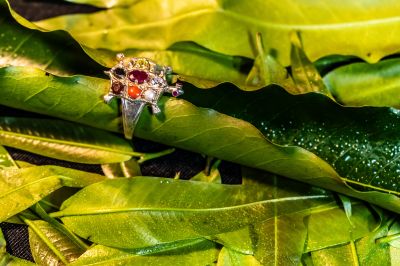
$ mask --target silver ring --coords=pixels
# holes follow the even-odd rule
[[[127,58],[122,54],[118,54],[117,58],[119,62],[108,71],[104,71],[110,78],[110,85],[109,92],[104,97],[105,102],[108,103],[114,98],[121,98],[123,127],[125,138],[130,139],[132,138],[136,125],[145,106],[150,106],[154,115],[161,112],[157,102],[166,91],[176,97],[183,94],[182,86],[180,82],[173,86],[169,86],[167,80],[167,75],[172,75],[172,68],[167,66],[161,66],[146,58]]]

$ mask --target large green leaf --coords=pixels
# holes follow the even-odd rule
[[[392,106],[400,109],[400,81],[399,77],[400,71],[400,59],[396,58],[394,59],[387,59],[375,64],[361,63],[356,63],[337,68],[329,73],[324,78],[324,82],[330,91],[337,100],[344,105],[353,106],[371,105],[374,106]]]
[[[46,266],[49,265],[64,265],[65,262],[72,262],[76,260],[84,251],[80,249],[77,245],[66,236],[54,228],[48,223],[44,221],[28,221],[29,229],[29,241],[31,249],[32,255],[36,263]]]
[[[322,95],[312,94],[293,96],[276,87],[271,87],[254,92],[242,92],[226,84],[214,90],[200,90],[187,85],[185,97],[196,105],[213,108],[219,111],[238,118],[231,117],[206,108],[199,108],[184,100],[163,97],[159,104],[163,111],[160,115],[152,116],[148,110],[144,110],[135,131],[136,136],[268,171],[365,200],[396,212],[400,212],[400,201],[397,196],[385,193],[398,194],[395,178],[399,176],[395,155],[399,154],[398,145],[399,115],[397,110],[389,108],[346,108],[338,106]],[[113,131],[119,131],[116,102],[111,107],[99,101],[109,85],[109,81],[85,77],[55,78],[53,89],[44,89],[43,93],[34,95],[37,88],[23,86],[18,77],[29,77],[36,80],[45,76],[43,71],[12,67],[0,69],[0,78],[9,85],[3,88],[0,104],[55,116]],[[360,188],[374,190],[379,192],[358,192],[348,187],[344,182],[356,185]],[[32,95],[30,103],[26,104],[22,95]],[[90,90],[82,86],[76,86],[76,80],[82,84],[91,84]],[[75,85],[66,89],[60,85],[64,83]],[[50,112],[43,101],[55,107]],[[76,108],[70,109],[77,102],[83,102]],[[279,145],[271,143],[266,137]],[[18,91],[12,88],[18,87]]]
[[[391,108],[344,108],[337,105],[322,95],[313,94],[294,96],[288,94],[277,88],[270,88],[255,92],[247,93],[227,87],[206,91],[193,89],[186,95],[186,99],[197,105],[210,108],[250,122],[260,130],[266,137],[274,143],[286,146],[299,146],[317,155],[328,163],[341,175],[343,180],[360,188],[397,193],[398,188],[395,178],[399,177],[400,168],[397,162],[399,155],[399,142],[400,118],[398,110]],[[282,174],[286,176],[297,178],[290,174]],[[251,164],[261,169],[259,164]],[[242,164],[243,157],[239,157]],[[217,157],[222,157],[215,154],[212,154]],[[277,172],[266,168],[263,169]],[[166,122],[171,124],[171,120]]]
[[[0,117],[0,144],[17,148],[50,157],[74,162],[94,164],[111,163],[127,161],[133,156],[139,156],[142,154],[133,152],[132,146],[125,140],[113,134],[103,131],[85,126],[76,125],[71,123],[58,120],[4,117]]]
[[[378,239],[387,235],[391,222],[392,221],[385,221],[380,228],[361,239],[357,241],[351,241],[347,244],[343,244],[328,248],[312,252],[312,257],[314,265],[354,265],[358,266],[383,265],[397,265],[391,262],[397,258],[393,258],[390,256],[399,256],[396,252],[391,253],[390,246],[388,243],[380,243]]]
[[[45,33],[38,31],[28,29],[17,23],[11,15],[6,5],[4,0],[0,0],[0,25],[1,29],[0,38],[0,67],[8,65],[37,67],[50,72],[60,74],[90,73],[95,75],[103,69],[98,65],[88,56],[84,53],[78,43],[72,39],[69,35],[64,32]],[[18,16],[14,13],[14,17],[22,24],[29,28],[29,22]]]
[[[58,189],[64,185],[75,187],[82,187],[86,185],[104,180],[104,177],[99,175],[61,167],[51,166],[40,166],[38,167],[32,167],[21,169],[10,169],[0,170],[0,221],[3,221],[28,208],[52,192]]]
[[[311,214],[307,219],[307,241],[306,250],[309,251],[318,250],[324,248],[354,241],[365,236],[379,227],[381,221],[372,210],[359,201],[352,206],[353,213],[349,221],[343,209],[339,207],[330,209],[322,212]]]
[[[168,266],[172,265],[181,266],[191,265],[195,266],[212,265],[217,261],[219,250],[213,242],[202,240],[193,240],[184,242],[181,244],[176,244],[172,250],[162,252],[158,254],[152,254],[151,248],[148,250],[143,250],[143,254],[128,250],[121,250],[99,245],[94,246],[85,253],[71,265],[76,266],[80,265],[84,266],[95,265],[106,266],[129,265],[153,265]]]
[[[79,76],[67,77],[59,77],[48,74],[44,71],[32,68],[16,67],[7,67],[5,68],[0,68],[1,83],[0,83],[2,94],[0,98],[0,104],[16,108],[50,115],[69,120],[73,120],[96,127],[100,127],[117,131],[121,120],[117,117],[118,109],[116,102],[109,105],[104,104],[102,96],[108,91],[109,82],[102,79]]]
[[[225,185],[202,182],[140,177],[130,179],[117,179],[109,180],[88,186],[63,203],[60,211],[52,214],[53,217],[60,217],[66,226],[83,238],[88,238],[95,243],[122,248],[140,248],[180,240],[198,238],[236,230],[251,223],[259,222],[277,216],[295,212],[307,212],[322,205],[332,203],[332,199],[327,195],[319,192],[297,197],[282,196],[275,198],[266,191],[257,191],[258,187],[246,187],[238,185]]]
[[[263,265],[255,258],[251,255],[246,255],[230,249],[223,247],[220,253],[218,258],[218,262],[217,266],[259,266]]]
[[[242,1],[238,2],[233,0],[221,1],[214,0],[206,1],[174,1],[166,3],[153,0],[138,1],[125,8],[115,8],[97,12],[89,15],[67,15],[38,22],[39,26],[48,30],[63,29],[68,31],[81,43],[92,48],[103,48],[117,51],[133,48],[147,50],[163,50],[180,41],[193,41],[214,51],[231,55],[239,55],[251,58],[255,56],[253,50],[253,45],[249,37],[259,32],[264,36],[263,41],[266,51],[274,50],[279,62],[284,65],[289,65],[290,44],[289,33],[295,31],[301,32],[305,51],[312,61],[324,56],[334,54],[355,55],[371,62],[376,62],[382,57],[399,51],[400,39],[398,24],[400,20],[398,15],[399,9],[396,0],[372,1],[322,1],[317,4],[313,1],[276,1],[272,0]]]

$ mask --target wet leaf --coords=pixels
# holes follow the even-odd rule
[[[133,48],[145,50],[163,50],[180,41],[193,41],[211,50],[224,54],[245,56],[250,58],[254,57],[253,46],[248,37],[258,32],[262,34],[266,51],[275,50],[281,65],[289,66],[290,42],[289,32],[297,31],[301,33],[305,51],[312,61],[324,56],[333,54],[354,55],[374,63],[384,56],[398,52],[400,42],[397,25],[398,21],[398,9],[395,0],[376,1],[359,3],[346,1],[322,2],[317,5],[313,2],[273,1],[247,1],[238,3],[234,1],[212,1],[204,2],[192,1],[163,3],[165,2],[149,1],[139,1],[123,9],[114,8],[87,15],[67,15],[42,21],[37,25],[48,30],[63,29],[68,31],[81,43],[92,48],[103,48],[118,51]],[[265,10],[274,10],[274,12],[265,12]],[[149,9],[152,12],[142,12]]]
[[[400,108],[400,78],[399,80],[400,68],[399,66],[400,60],[399,58],[383,60],[375,64],[361,63],[356,63],[337,68],[327,74],[324,78],[324,82],[335,98],[341,103],[348,106],[363,106],[367,105],[374,106],[391,106],[396,108]]]
[[[192,240],[183,242],[167,247],[167,251],[162,252],[164,247],[159,251],[150,248],[136,251],[115,249],[110,247],[99,245],[94,246],[81,256],[78,260],[71,264],[71,266],[85,265],[102,265],[106,266],[127,265],[153,265],[168,266],[173,265],[182,266],[191,265],[195,266],[212,265],[217,261],[219,250],[213,242],[199,239],[201,240]],[[158,254],[153,254],[153,252],[159,252]]]
[[[268,219],[275,216],[295,212],[309,211],[322,205],[331,203],[332,199],[323,194],[315,193],[300,197],[282,197],[275,198],[267,192],[258,192],[256,187],[250,188],[237,185],[225,185],[202,182],[177,180],[143,177],[138,177],[131,179],[111,179],[85,188],[63,203],[60,212],[52,213],[53,217],[61,218],[65,225],[78,235],[99,244],[121,248],[140,248],[175,241],[203,237],[236,230],[249,224]]]
[[[288,94],[278,87],[270,87],[254,92],[242,92],[226,84],[211,90],[200,90],[185,84],[186,97],[192,104],[184,100],[163,97],[159,103],[163,112],[156,117],[144,110],[135,131],[135,136],[174,146],[268,171],[368,201],[388,209],[399,212],[400,201],[396,195],[391,195],[386,192],[396,194],[398,170],[395,159],[399,152],[398,146],[399,113],[393,108],[345,108],[339,106],[322,95],[312,94],[294,96]],[[5,79],[8,85],[3,88],[0,103],[9,106],[56,116],[61,116],[66,119],[103,128],[109,130],[118,131],[117,105],[111,108],[104,103],[97,102],[108,85],[109,81],[84,77],[57,78],[53,81],[58,85],[63,82],[72,83],[76,80],[83,84],[92,84],[91,91],[82,86],[75,87],[74,93],[68,94],[71,89],[65,90],[60,87],[51,89],[52,97],[35,96],[36,101],[25,104],[23,95],[32,95],[32,89],[18,84],[17,77],[28,77],[29,70],[21,68],[2,68],[4,82],[4,73],[15,73]],[[70,105],[56,105],[51,112],[41,101],[47,100],[50,106],[60,101],[72,104],[85,99],[79,107],[79,113],[87,114],[82,117],[71,111]],[[346,183],[351,184],[362,190],[375,190],[376,192],[359,192],[348,187]],[[40,71],[34,69],[32,77],[38,78],[45,75]],[[11,88],[18,85],[18,94]],[[97,104],[97,108],[91,107]],[[264,138],[271,140],[274,144]]]
[[[132,147],[128,141],[113,134],[86,126],[77,125],[72,123],[58,120],[24,118],[0,117],[0,144],[17,148],[38,154],[58,159],[75,162],[91,164],[111,163],[127,161],[133,156],[142,154],[133,152]]]
[[[0,170],[0,221],[4,221],[16,214],[28,208],[52,192],[63,186],[82,187],[92,183],[98,182],[105,179],[99,175],[61,167],[53,166],[39,166],[37,167],[33,167],[21,169],[10,169]]]

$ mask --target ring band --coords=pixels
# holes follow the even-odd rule
[[[167,80],[167,75],[172,75],[172,68],[159,65],[152,61],[146,58],[128,58],[127,60],[123,54],[118,54],[117,58],[119,62],[108,71],[104,72],[110,77],[110,85],[109,92],[104,97],[105,102],[108,103],[114,98],[121,98],[123,127],[125,138],[130,139],[132,138],[136,125],[145,106],[150,106],[154,115],[161,111],[157,104],[161,96],[166,92],[170,93],[175,97],[183,94],[182,86],[179,82],[174,86],[169,86]]]

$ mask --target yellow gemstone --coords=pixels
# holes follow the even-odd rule
[[[142,58],[138,58],[140,59],[137,59],[136,64],[136,68],[144,69],[148,69],[149,67],[149,63],[146,59]]]

